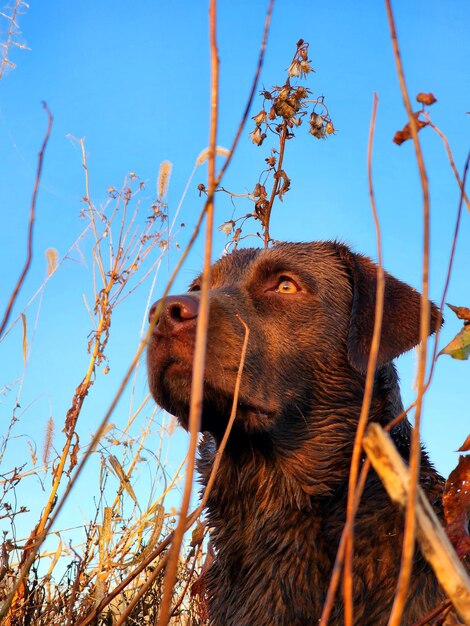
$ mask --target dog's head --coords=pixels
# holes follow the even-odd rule
[[[216,437],[224,432],[231,409],[244,335],[240,317],[251,330],[240,390],[235,427],[245,432],[270,432],[287,419],[305,423],[313,413],[318,424],[327,413],[347,403],[360,405],[374,324],[377,268],[368,258],[351,252],[347,246],[333,242],[281,243],[269,249],[241,249],[220,259],[212,267],[212,283],[209,297],[210,307],[201,430],[210,430]],[[178,417],[183,426],[187,426],[191,389],[191,379],[201,283],[198,277],[185,295],[167,297],[148,348],[148,368],[150,389],[157,403]],[[417,291],[386,273],[383,321],[377,368],[381,368],[419,342],[421,296]],[[430,304],[431,331],[435,331],[441,319],[437,306]]]

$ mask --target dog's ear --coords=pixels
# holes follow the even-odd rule
[[[353,295],[348,342],[348,356],[351,364],[360,372],[366,372],[374,325],[377,279],[377,266],[367,257],[353,253],[345,246],[338,245],[338,254],[348,268],[352,282]],[[380,344],[377,362],[378,367],[390,361],[418,344],[420,340],[420,318],[421,294],[411,287],[385,272],[385,283],[383,317]],[[442,322],[442,317],[438,308],[430,301],[430,333],[435,332]]]

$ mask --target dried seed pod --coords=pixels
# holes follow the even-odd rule
[[[283,86],[279,91],[279,93],[276,99],[279,101],[280,100],[287,100],[290,94],[290,87],[286,86]]]
[[[263,110],[262,109],[259,113],[252,118],[255,122],[256,125],[259,126],[265,121],[267,113]]]
[[[287,71],[288,71],[289,76],[292,77],[300,76],[302,72],[301,63],[300,61],[296,60],[294,60],[289,67]]]
[[[326,123],[325,130],[326,134],[333,134],[335,131],[333,124],[330,120]]]
[[[437,102],[437,100],[433,94],[434,93],[424,93],[420,92],[416,97],[416,99],[418,102],[429,106]]]
[[[291,105],[284,101],[275,101],[274,107],[276,114],[285,118],[286,119],[292,118],[295,115],[296,111]]]
[[[250,137],[253,143],[257,145],[261,145],[266,137],[266,133],[261,133],[261,130],[259,126],[257,126],[254,131],[250,132]]]

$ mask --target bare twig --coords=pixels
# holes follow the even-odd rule
[[[470,211],[470,202],[468,197],[465,192],[465,186],[464,181],[461,180],[457,169],[454,160],[450,146],[446,136],[433,122],[427,112],[423,110],[423,114],[427,121],[429,125],[441,138],[444,144],[447,154],[450,165],[460,189],[463,196],[463,199],[466,205],[468,210]]]
[[[15,287],[10,297],[7,307],[0,325],[0,338],[2,335],[6,326],[16,299],[31,265],[33,253],[32,245],[33,239],[33,233],[35,220],[37,196],[41,177],[44,155],[49,139],[52,127],[53,119],[52,115],[45,102],[42,103],[48,117],[48,124],[46,132],[38,158],[37,170],[30,209],[28,234],[27,243],[27,256],[25,264]]]

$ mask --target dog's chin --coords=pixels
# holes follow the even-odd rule
[[[177,377],[174,372],[169,380],[164,378],[151,392],[158,405],[177,418],[179,423],[185,430],[189,430],[189,421],[191,386],[191,381],[184,377]],[[199,431],[204,432],[209,432],[217,438],[221,438],[224,434],[229,423],[233,408],[233,397],[222,390],[217,389],[206,383],[204,387],[204,396]],[[241,400],[237,403],[233,429],[247,433],[256,433],[265,432],[270,429],[275,419],[275,411],[267,411],[251,404],[247,404]]]

